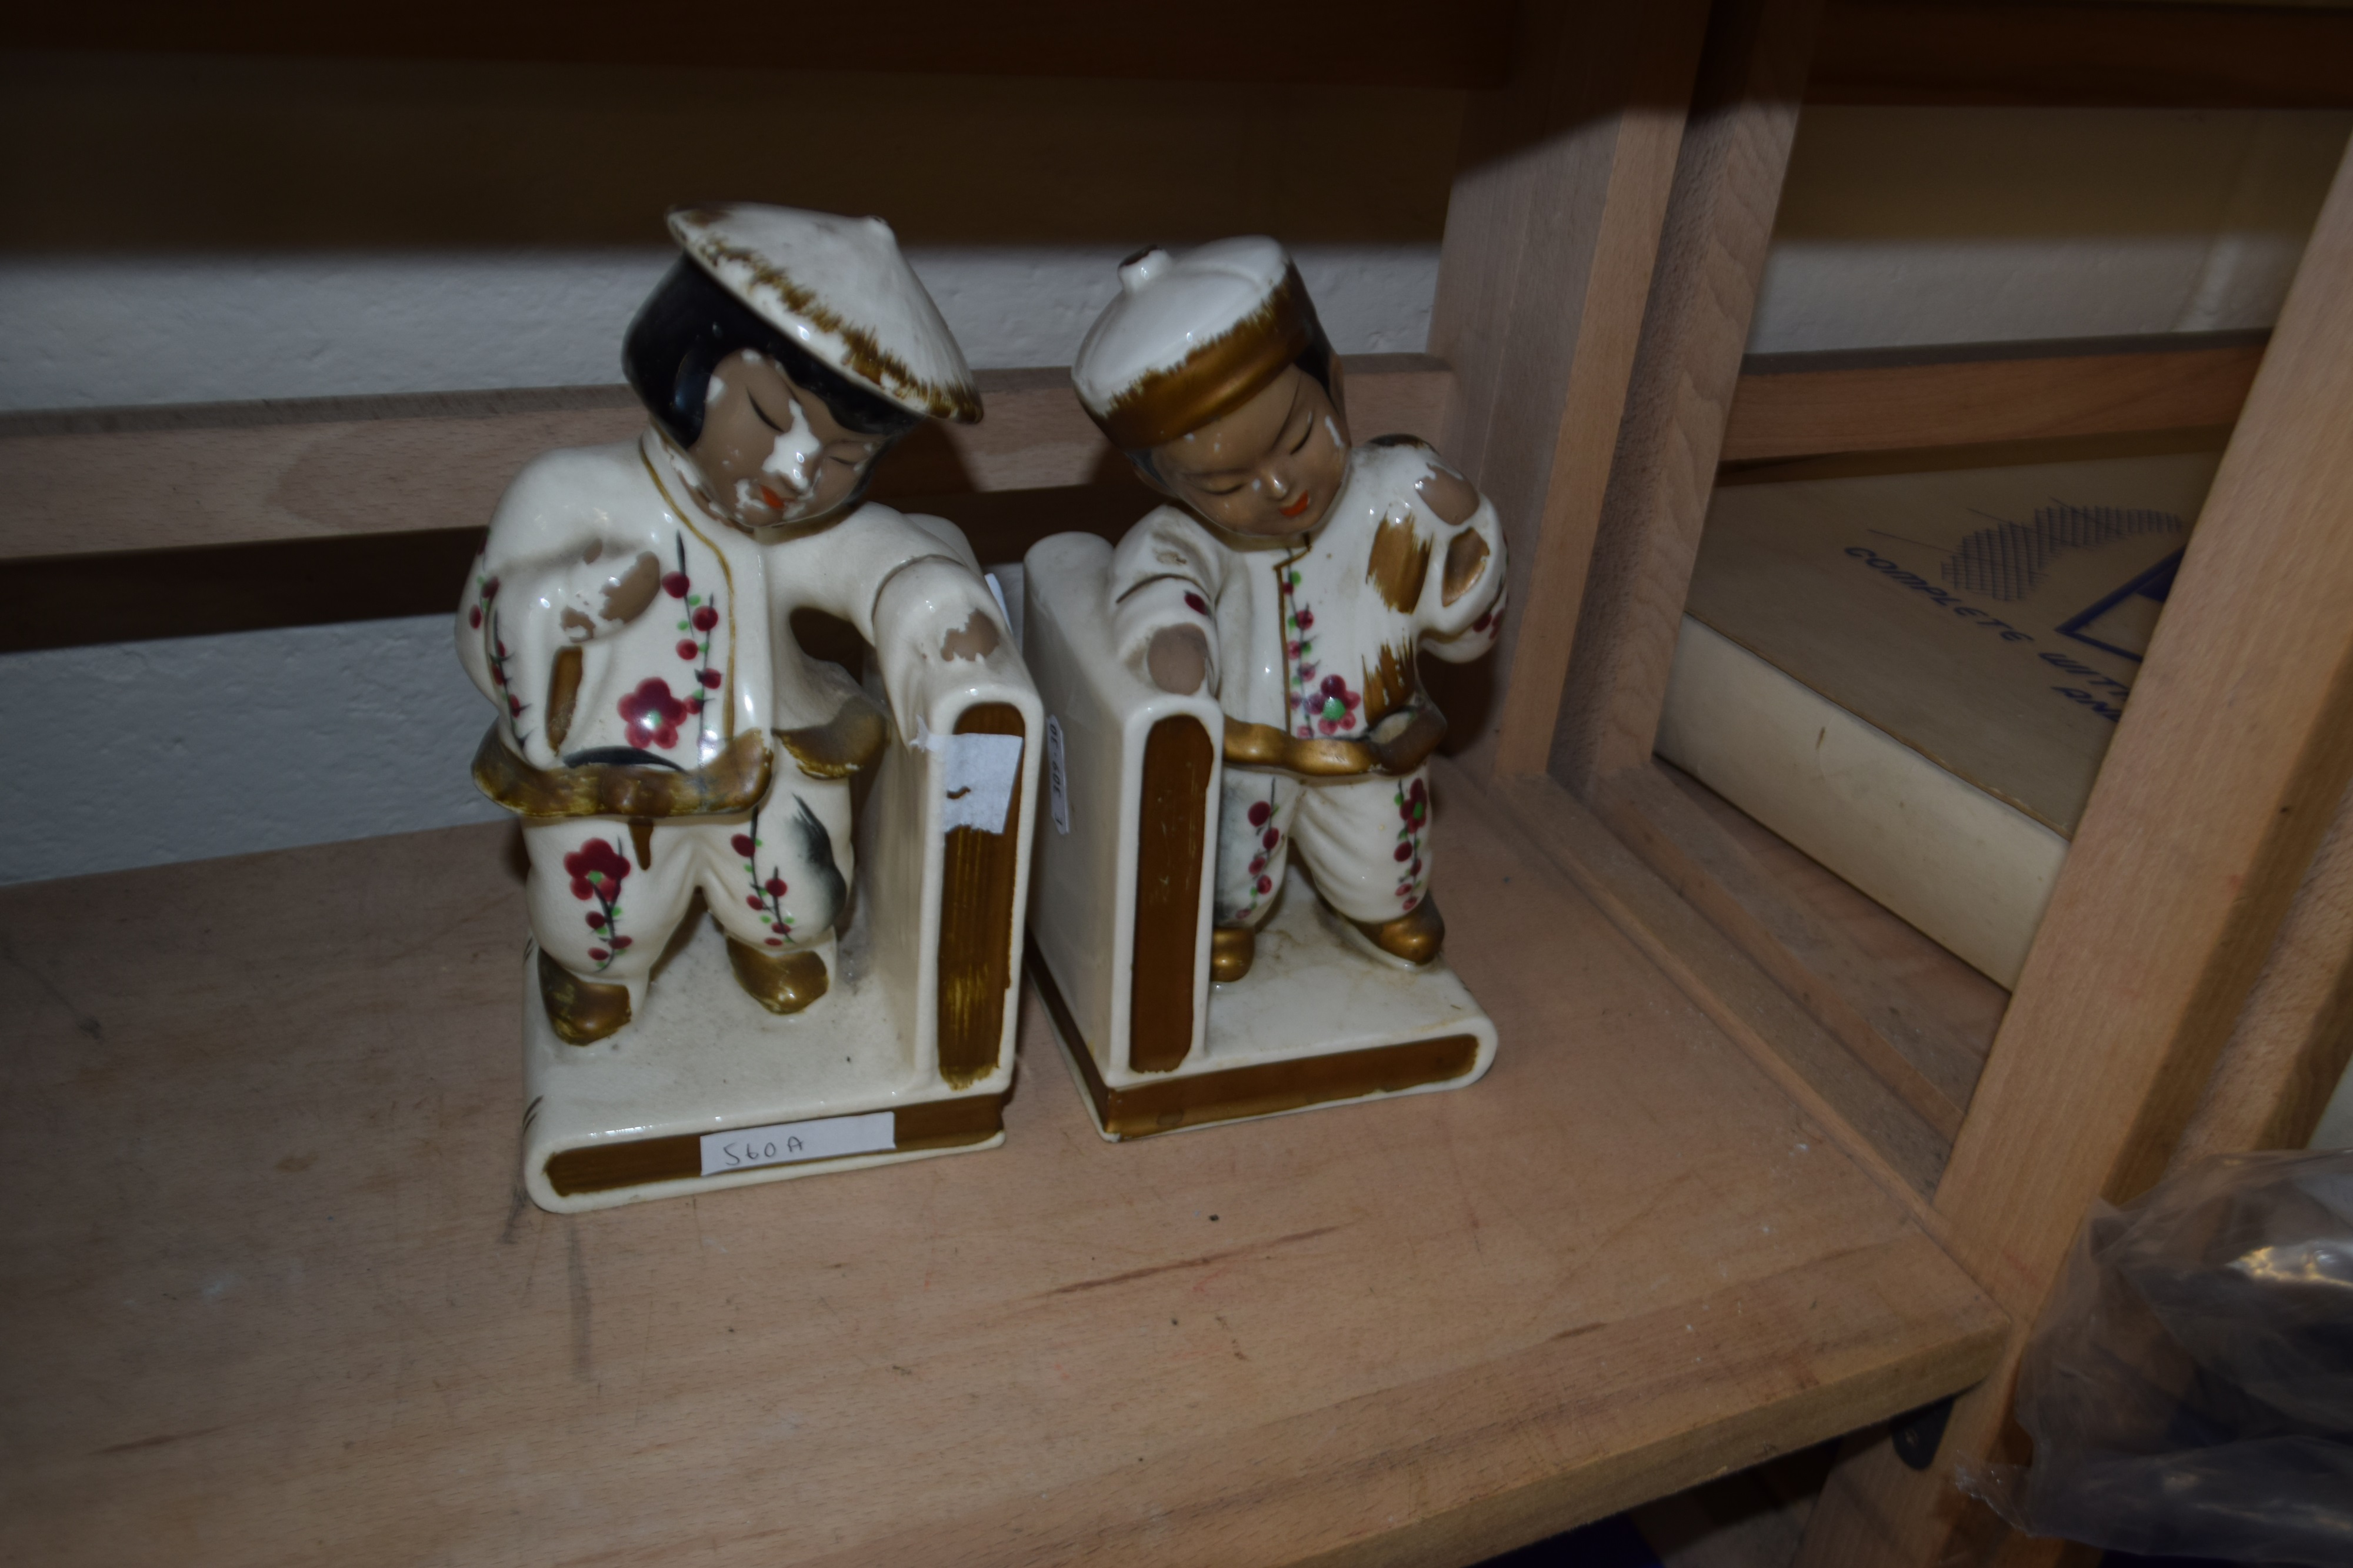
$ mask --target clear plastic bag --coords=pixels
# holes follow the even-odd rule
[[[2021,1369],[2016,1414],[2035,1444],[2031,1466],[1964,1467],[1959,1482],[2022,1531],[2142,1554],[2197,1556],[2329,1568],[2353,1563],[2353,1151],[2218,1156],[2179,1173],[2126,1208],[2096,1207],[2035,1331]]]

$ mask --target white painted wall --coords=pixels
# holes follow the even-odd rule
[[[583,251],[145,258],[37,257],[0,259],[0,409],[31,409],[617,383],[621,338],[632,315],[677,253],[667,249]],[[1115,292],[1120,247],[911,248],[910,258],[976,368],[1068,364],[1087,327]],[[1329,332],[1343,353],[1418,352],[1425,346],[1439,258],[1437,245],[1301,247],[1297,258]]]
[[[2259,326],[2273,321],[2353,115],[2168,111],[1826,109],[1806,114],[1751,346],[1761,352]],[[489,710],[458,675],[446,622],[433,617],[0,657],[0,733],[51,734],[64,710],[100,751],[90,800],[0,779],[0,883],[256,850],[491,817],[464,778]],[[613,382],[621,330],[667,256],[626,252],[0,260],[0,408],[58,407]],[[1063,363],[1113,287],[1111,247],[921,249],[914,261],[976,366]],[[1343,353],[1416,350],[1425,345],[1437,247],[1398,246],[1303,248],[1302,269]]]
[[[74,768],[16,767],[0,772],[0,879],[19,882],[493,819],[504,815],[475,792],[466,768],[491,711],[457,667],[451,618],[436,616],[20,653],[0,658],[0,724],[44,754],[56,754],[51,739],[70,729]]]

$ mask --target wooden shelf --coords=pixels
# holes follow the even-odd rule
[[[552,448],[631,439],[647,426],[646,412],[626,386],[587,386],[0,415],[0,560],[374,535],[486,525],[501,492],[524,463]],[[977,372],[987,416],[970,427],[926,422],[878,467],[873,498],[905,506],[976,493],[1116,486],[1147,495],[1079,405],[1065,367]],[[1436,438],[1454,379],[1443,362],[1426,354],[1344,356],[1351,425],[1366,436],[1398,431]],[[1152,503],[1129,508],[1128,521]]]
[[[1113,1148],[1095,1138],[1032,996],[1003,1150],[565,1219],[532,1208],[515,1186],[522,912],[509,827],[462,828],[0,890],[0,1013],[15,1021],[0,1125],[7,1187],[8,1510],[19,1551],[46,1562],[575,1561],[1048,1563],[1462,1562],[1917,1405],[1975,1381],[1999,1355],[2007,1321],[1924,1232],[1882,1168],[1843,1151],[1580,890],[1626,868],[1565,866],[1562,846],[1607,833],[1556,787],[1488,791],[1440,769],[1451,953],[1503,1031],[1493,1075],[1465,1093],[1316,1113]]]

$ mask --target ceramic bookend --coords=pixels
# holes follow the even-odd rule
[[[1173,502],[1145,516],[1115,547],[1077,533],[1044,540],[1026,558],[1025,653],[1047,705],[1050,793],[1036,855],[1038,980],[1102,1132],[1117,1139],[1409,1090],[1462,1087],[1483,1074],[1495,1048],[1494,1028],[1440,955],[1445,929],[1428,890],[1432,859],[1426,763],[1445,729],[1416,679],[1417,651],[1468,660],[1491,647],[1502,614],[1505,546],[1492,504],[1419,439],[1391,437],[1352,447],[1338,368],[1297,272],[1273,240],[1244,237],[1202,247],[1180,258],[1153,249],[1121,268],[1122,291],[1086,337],[1072,372],[1080,398],[1116,447]]]
[[[685,251],[630,325],[623,361],[652,425],[635,441],[544,454],[518,475],[499,506],[456,627],[462,663],[500,711],[473,763],[478,785],[522,818],[533,942],[525,965],[525,1184],[542,1206],[568,1211],[997,1143],[1013,1062],[1015,936],[1021,927],[1040,709],[997,604],[955,526],[861,500],[875,461],[925,417],[976,421],[982,405],[957,345],[881,221],[738,205],[679,211],[670,226]],[[805,653],[798,638],[826,616],[864,642],[863,678]]]

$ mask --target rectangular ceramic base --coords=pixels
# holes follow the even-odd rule
[[[1029,964],[1097,1130],[1107,1140],[1117,1141],[1392,1095],[1463,1088],[1482,1078],[1494,1058],[1496,1029],[1444,959],[1413,971],[1358,950],[1295,869],[1272,915],[1259,929],[1252,971],[1239,982],[1211,985],[1204,1047],[1169,1072],[1105,1074],[1080,1032],[1052,973],[1033,950]]]
[[[642,1015],[611,1038],[585,1047],[564,1044],[547,1023],[536,982],[536,949],[527,952],[523,973],[526,1107],[523,1133],[524,1180],[533,1201],[554,1212],[576,1212],[998,1145],[1002,1141],[1002,1084],[958,1094],[927,1069],[920,1074],[878,979],[860,974],[854,931],[846,965],[834,943],[820,948],[833,978],[828,993],[801,1013],[781,1017],[768,1014],[736,986],[721,933],[699,913],[691,937],[655,973]],[[775,1128],[881,1112],[892,1115],[887,1142],[878,1122],[860,1123],[861,1152],[791,1161],[792,1131],[764,1136],[753,1158],[786,1152],[786,1160],[704,1174],[703,1135],[737,1130]],[[822,1150],[839,1128],[801,1130],[807,1146]]]

